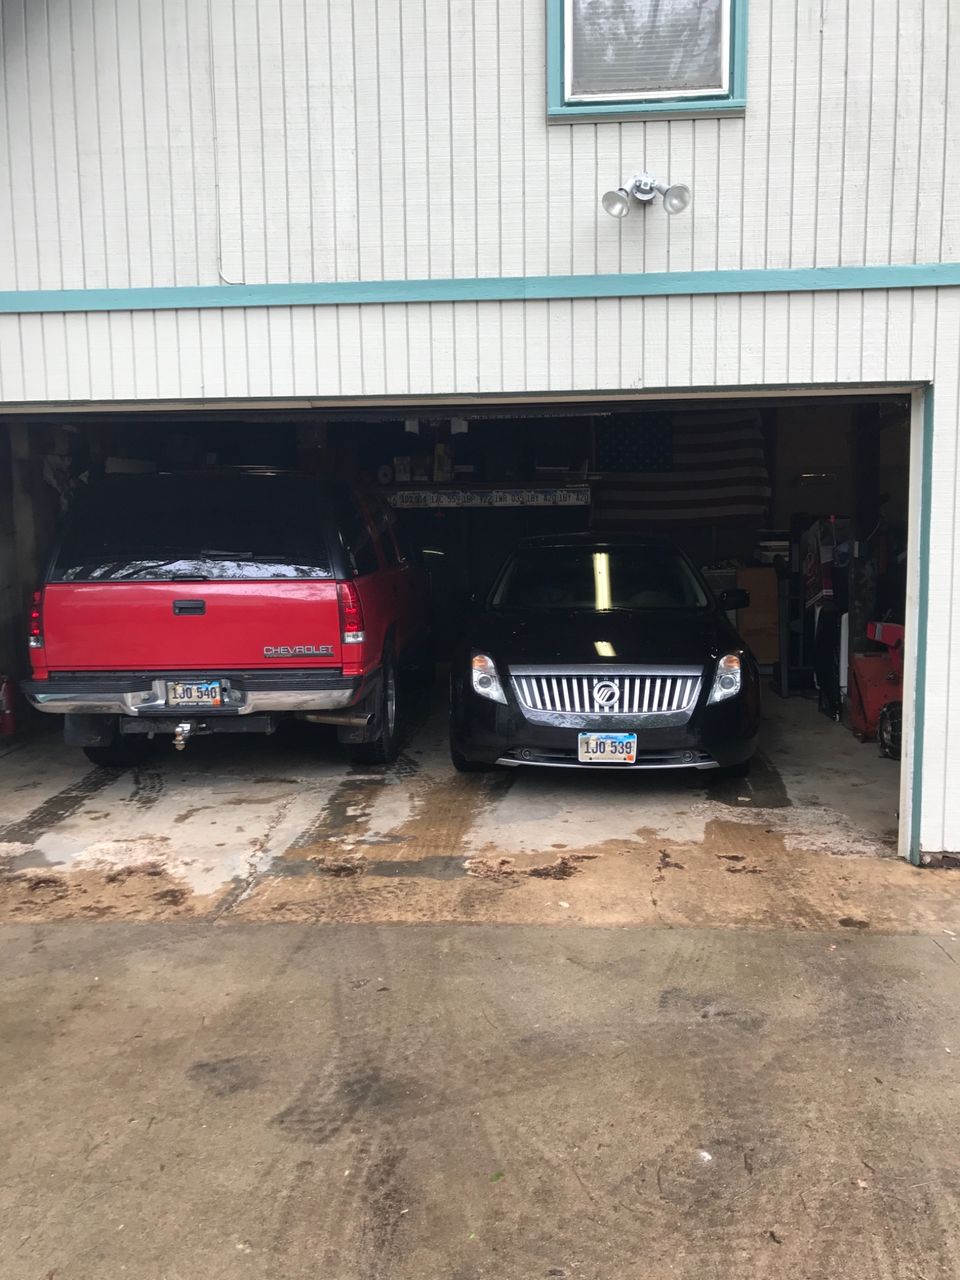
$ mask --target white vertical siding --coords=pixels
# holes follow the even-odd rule
[[[951,0],[751,0],[746,119],[546,125],[544,109],[545,53],[543,0],[209,0],[183,0],[1,0],[3,93],[0,99],[0,288],[112,287],[206,283],[326,280],[909,262],[960,258],[960,22]],[[675,220],[655,208],[617,224],[598,211],[598,193],[642,166],[694,185],[694,206]]]
[[[424,396],[450,394],[560,392],[890,382],[906,384],[933,379],[936,353],[938,390],[960,359],[941,320],[958,295],[954,288],[825,293],[321,307],[281,307],[191,311],[0,315],[0,405],[47,402],[206,399],[229,397]]]
[[[0,404],[93,399],[106,401],[249,396],[280,398],[356,395],[384,396],[636,389],[925,381],[934,377],[934,352],[944,368],[960,360],[945,338],[940,317],[957,302],[957,289],[942,289],[501,302],[232,308],[224,310],[0,315]]]

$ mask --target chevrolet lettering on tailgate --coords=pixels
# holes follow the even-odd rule
[[[332,645],[296,645],[292,646],[280,645],[276,646],[268,645],[263,647],[263,654],[265,658],[314,657],[331,656],[334,651]]]

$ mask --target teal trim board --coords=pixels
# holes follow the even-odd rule
[[[924,719],[929,597],[930,585],[931,499],[933,456],[934,394],[933,387],[926,387],[923,398],[920,495],[919,562],[917,636],[915,664],[915,693],[911,795],[911,826],[909,842],[910,861],[918,866],[921,859],[921,817],[924,744]]]
[[[0,313],[45,313],[310,306],[550,300],[933,288],[960,285],[960,262],[872,266],[660,272],[654,273],[347,281],[309,283],[16,291],[0,292]]]
[[[731,17],[731,70],[730,79],[732,100],[746,104],[747,74],[747,62],[748,0],[733,0],[733,7]]]
[[[567,99],[565,83],[565,0],[546,0],[547,118],[551,124],[585,122],[620,119],[734,115],[742,115],[746,107],[747,25],[748,0],[730,0],[729,92],[709,96],[695,97],[679,95],[670,99],[603,101],[572,101]]]

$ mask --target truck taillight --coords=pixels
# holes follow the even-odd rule
[[[43,600],[41,590],[33,593],[30,615],[28,637],[28,644],[31,649],[39,649],[44,647],[42,619],[42,606]]]
[[[353,583],[339,583],[338,590],[342,644],[359,644],[365,640],[363,611],[358,591]]]

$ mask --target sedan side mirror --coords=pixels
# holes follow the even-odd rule
[[[747,608],[750,603],[750,592],[741,588],[730,588],[720,592],[718,596],[718,603],[721,610],[726,611],[733,611]]]

